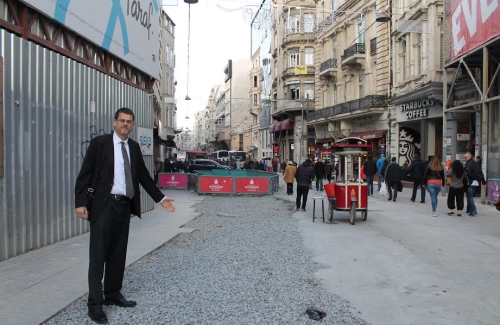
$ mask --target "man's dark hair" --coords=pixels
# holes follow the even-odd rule
[[[123,108],[118,109],[115,113],[114,119],[117,120],[120,113],[125,113],[123,114],[131,115],[134,121],[135,121],[135,116],[133,112],[130,108],[125,107],[121,107]]]
[[[393,162],[397,161],[396,160],[396,157],[392,157],[391,160]]]

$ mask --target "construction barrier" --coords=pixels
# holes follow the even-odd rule
[[[199,193],[238,194],[274,194],[279,188],[279,178],[278,174],[254,170],[219,170],[203,171],[197,175],[197,185],[195,191]]]

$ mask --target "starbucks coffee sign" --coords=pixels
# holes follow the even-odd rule
[[[422,99],[424,100],[412,101],[414,102],[404,103],[399,105],[400,111],[407,119],[418,119],[431,117],[429,113],[429,107],[434,106],[435,104],[434,100],[430,99]]]

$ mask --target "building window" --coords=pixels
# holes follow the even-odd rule
[[[253,106],[257,106],[258,104],[258,98],[257,94],[254,94],[253,97]]]
[[[333,57],[335,60],[338,56],[338,41],[337,36],[334,36],[333,39]]]
[[[363,98],[364,96],[364,72],[363,70],[359,70],[358,73],[358,79],[359,91],[359,95],[358,93],[359,98]]]
[[[418,35],[418,44],[417,42],[418,50],[418,60],[417,64],[418,74],[419,76],[422,75],[423,57],[423,37],[421,33],[419,34]]]
[[[404,41],[401,43],[402,51],[402,70],[401,68],[402,74],[401,72],[402,79],[402,83],[404,83],[406,79],[406,70],[407,66],[406,63],[407,58],[406,45],[406,41]]]
[[[365,22],[363,18],[359,18],[362,20],[358,23],[358,38],[357,43],[361,43],[364,44],[365,42]]]
[[[312,48],[305,48],[305,65],[308,66],[313,66],[314,64],[314,49]]]
[[[258,87],[258,78],[259,77],[255,76],[253,78],[253,87]]]
[[[289,59],[289,67],[299,66],[300,64],[300,58],[299,49],[292,49],[290,50]]]
[[[312,14],[305,14],[304,17],[304,32],[308,33],[312,33],[314,28],[314,15]]]
[[[288,24],[288,32],[289,34],[298,33],[300,32],[300,16],[298,15],[293,15],[295,16],[290,16],[290,18]]]
[[[334,11],[337,10],[338,6],[337,0],[332,0],[332,8]]]
[[[300,87],[296,87],[298,88],[293,88],[289,89],[291,90],[291,98],[292,100],[296,100],[300,99]]]
[[[333,103],[331,104],[336,105],[338,101],[337,94],[338,96],[338,93],[337,87],[336,83],[333,87]]]

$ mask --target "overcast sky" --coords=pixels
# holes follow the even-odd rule
[[[193,126],[195,113],[205,108],[210,91],[213,85],[224,85],[224,69],[229,59],[236,61],[250,57],[250,20],[244,18],[242,10],[228,12],[221,9],[216,5],[232,9],[252,4],[259,5],[263,0],[201,0],[196,4],[191,5],[191,21],[189,61],[189,95],[192,100],[187,102],[184,98],[187,94],[188,60],[187,56],[188,38],[188,23],[189,5],[182,0],[177,0],[177,6],[164,6],[163,8],[176,25],[175,38],[175,52],[176,56],[175,79],[177,83],[176,91],[177,107],[177,127],[187,127],[192,130]],[[255,13],[259,6],[251,6]],[[187,115],[190,119],[186,120]]]

